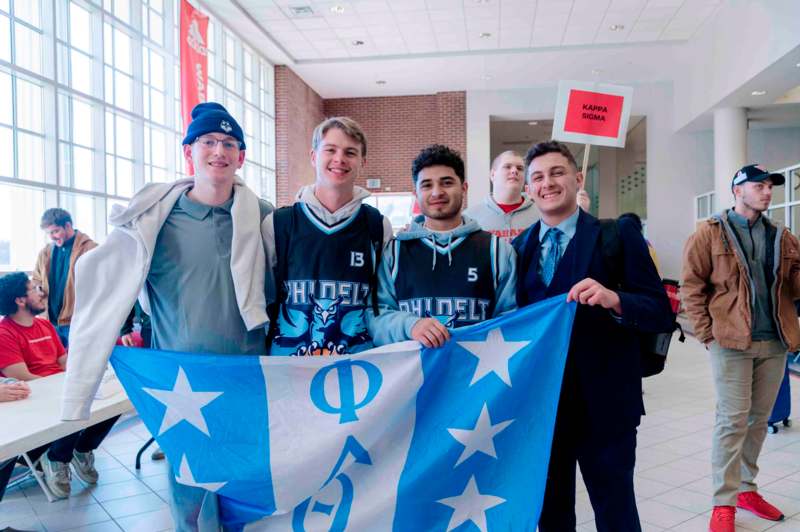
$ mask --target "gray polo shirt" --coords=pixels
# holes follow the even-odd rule
[[[150,299],[154,349],[225,354],[248,354],[265,355],[265,331],[261,328],[248,332],[239,311],[230,266],[232,234],[231,199],[219,206],[213,207],[193,201],[184,192],[173,208],[160,231],[146,283]],[[269,209],[268,204],[261,202],[262,212]]]

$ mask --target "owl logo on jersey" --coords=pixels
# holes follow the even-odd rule
[[[275,339],[277,346],[297,346],[293,354],[300,356],[315,356],[345,354],[350,346],[359,344],[368,340],[364,317],[364,308],[345,311],[342,305],[343,297],[339,296],[334,299],[316,298],[313,294],[309,294],[310,307],[307,312],[285,307],[279,318],[279,328],[281,332]]]

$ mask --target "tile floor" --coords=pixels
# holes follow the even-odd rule
[[[640,429],[636,481],[639,510],[645,531],[702,532],[706,530],[710,509],[710,436],[714,413],[713,390],[706,353],[691,336],[684,345],[674,342],[665,374],[645,380],[645,401],[648,412]],[[0,505],[0,529],[5,526],[46,531],[77,530],[90,532],[123,531],[155,532],[172,529],[172,521],[165,500],[167,496],[166,468],[163,462],[152,462],[147,453],[141,471],[135,472],[134,459],[137,450],[149,436],[138,418],[133,417],[120,422],[98,452],[97,461],[100,478],[99,485],[88,487],[73,479],[73,496],[66,500],[48,503],[36,485],[31,483],[9,491]],[[763,494],[786,513],[787,519],[782,524],[764,521],[742,511],[737,514],[737,531],[800,531],[800,419],[798,425],[767,437],[761,460],[760,488]],[[591,509],[585,489],[580,489],[576,511],[581,531],[595,531]],[[796,398],[793,402],[794,414],[800,413],[800,403]],[[800,381],[792,379],[796,389]]]

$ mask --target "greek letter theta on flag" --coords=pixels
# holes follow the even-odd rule
[[[344,357],[259,357],[166,352],[117,347],[111,362],[142,419],[165,452],[178,481],[217,493],[223,523],[230,525],[250,523],[245,530],[327,531],[436,530],[483,531],[534,530],[540,514],[558,398],[576,305],[558,296],[496,319],[453,331],[452,338],[442,349],[421,349],[417,342],[399,343]]]

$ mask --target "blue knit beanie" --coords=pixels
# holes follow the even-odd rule
[[[209,102],[196,105],[191,112],[192,120],[187,129],[187,133],[183,141],[184,145],[193,143],[196,138],[207,133],[215,132],[229,135],[237,139],[241,144],[241,150],[246,149],[243,132],[240,126],[236,121],[221,104],[214,102]]]

